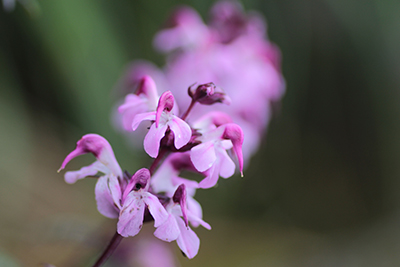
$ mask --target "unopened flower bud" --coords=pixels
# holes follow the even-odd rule
[[[219,89],[220,88],[216,87],[214,83],[210,82],[211,83],[202,84],[197,87],[193,93],[190,86],[188,89],[188,92],[189,96],[194,100],[192,101],[198,102],[204,105],[211,105],[215,103],[219,103],[230,104],[230,98],[223,92],[215,91]]]

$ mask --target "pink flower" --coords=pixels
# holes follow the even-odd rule
[[[177,189],[172,199],[173,201],[167,206],[168,218],[164,223],[157,228],[153,235],[160,239],[169,242],[176,240],[179,247],[184,254],[190,259],[197,255],[200,244],[200,240],[193,230],[188,226],[188,222],[193,222],[197,225],[201,224],[205,228],[210,230],[211,226],[198,217],[189,210],[186,205],[186,192],[185,185],[181,184]]]
[[[132,124],[134,117],[138,114],[150,111],[155,111],[157,107],[158,97],[157,89],[154,81],[151,77],[147,75],[141,78],[139,83],[138,88],[135,94],[128,94],[125,98],[124,103],[118,108],[118,112],[122,115],[122,122],[125,130],[132,131]]]
[[[122,196],[122,205],[117,226],[117,230],[120,235],[125,237],[134,236],[139,232],[142,227],[144,218],[145,208],[147,207],[154,220],[154,226],[157,228],[167,220],[168,214],[165,209],[161,204],[158,198],[152,194],[148,192],[149,187],[150,173],[148,169],[142,168],[133,175]]]
[[[91,153],[96,157],[97,161],[90,165],[82,168],[77,171],[70,171],[65,173],[65,181],[70,184],[74,183],[78,180],[87,177],[96,175],[99,172],[103,174],[96,183],[95,192],[96,199],[99,212],[103,215],[110,218],[117,218],[121,204],[120,206],[121,192],[121,184],[124,184],[122,171],[114,155],[112,148],[106,139],[96,134],[87,134],[78,141],[75,149],[66,157],[58,171],[63,170],[70,160],[82,154]]]
[[[243,163],[242,146],[244,137],[241,128],[237,125],[233,123],[226,123],[208,132],[203,133],[203,135],[198,138],[202,143],[192,148],[190,152],[190,157],[196,169],[200,172],[208,171],[208,176],[199,183],[199,188],[210,188],[216,184],[219,176],[224,178],[228,178],[234,174],[235,168],[235,164],[225,151],[232,148],[238,159],[239,165],[239,169],[243,177]]]
[[[135,131],[140,123],[145,120],[149,120],[154,121],[144,139],[144,149],[153,158],[157,157],[159,150],[161,140],[165,135],[168,129],[174,133],[174,144],[177,149],[181,148],[189,142],[192,134],[190,126],[184,121],[171,113],[174,105],[174,98],[171,92],[167,91],[162,94],[158,103],[157,110],[154,112],[143,113],[136,115],[133,121],[132,128]]]

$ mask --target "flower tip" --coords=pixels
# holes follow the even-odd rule
[[[241,178],[245,177],[244,176],[243,171],[241,171]]]

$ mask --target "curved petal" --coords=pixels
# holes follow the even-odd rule
[[[132,125],[132,130],[135,131],[141,122],[145,120],[155,120],[155,113],[154,111],[152,112],[142,113],[138,114],[133,118]]]
[[[127,197],[124,204],[119,216],[119,220],[117,224],[117,230],[120,235],[124,237],[133,236],[139,233],[142,227],[143,223],[144,214],[145,208],[145,204],[141,198],[141,193],[131,192]]]
[[[180,231],[174,215],[169,214],[168,218],[162,225],[158,227],[154,233],[155,236],[160,239],[164,241],[170,242],[177,239],[180,234]]]
[[[158,227],[166,221],[168,217],[168,213],[167,212],[160,202],[158,198],[150,193],[146,192],[142,194],[146,197],[142,198],[148,207],[149,211],[154,219],[154,227]]]
[[[161,123],[157,129],[156,124],[152,124],[147,134],[144,139],[144,148],[147,154],[152,157],[156,158],[158,154],[160,145],[160,141],[164,136],[168,126],[166,125],[161,125]]]
[[[219,174],[218,166],[219,168],[218,164],[214,164],[209,170],[209,172],[208,176],[201,181],[200,180],[199,187],[200,188],[204,188],[202,189],[210,188],[216,185],[219,177],[218,172]]]
[[[218,151],[218,155],[219,161],[218,159],[219,169],[219,175],[224,178],[228,178],[232,176],[234,174],[235,170],[235,164],[228,154],[225,150],[222,149]]]
[[[198,237],[194,231],[189,227],[186,227],[184,222],[180,217],[176,217],[176,220],[181,234],[179,236],[177,240],[177,243],[182,252],[190,259],[191,259],[197,255],[200,245],[200,241]]]
[[[95,188],[95,198],[97,203],[98,211],[104,216],[110,218],[118,218],[119,209],[116,206],[114,198],[117,200],[118,196],[113,196],[113,191],[115,195],[116,189],[115,191],[115,186],[118,185],[118,181],[110,182],[108,176],[101,176],[97,182]],[[109,188],[114,188],[112,190]],[[119,195],[120,198],[120,192]],[[111,187],[110,186],[111,183]]]
[[[79,170],[75,171],[70,171],[66,172],[64,176],[66,183],[71,184],[75,183],[76,181],[84,178],[88,176],[92,176],[97,174],[100,170],[101,173],[104,168],[105,168],[103,164],[98,161],[95,161],[95,162],[88,166],[83,167]]]
[[[190,141],[192,135],[192,131],[190,127],[186,122],[179,118],[173,115],[173,119],[168,122],[168,124],[172,132],[174,132],[174,144],[177,149],[179,149],[185,145]]]
[[[210,141],[198,145],[192,148],[190,153],[190,157],[193,164],[198,171],[202,172],[210,168],[214,163],[216,159],[216,156],[214,146],[214,142]]]
[[[198,226],[199,224],[203,226],[205,228],[209,230],[211,230],[211,226],[206,222],[200,218],[196,216],[196,215],[189,211],[188,214],[189,220],[191,224],[195,227],[196,224]]]

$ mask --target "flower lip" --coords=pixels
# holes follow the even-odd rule
[[[127,195],[132,191],[137,191],[142,190],[147,191],[149,187],[150,173],[148,169],[144,168],[142,168],[137,171],[132,177],[129,182],[123,194],[122,201],[124,201]]]

